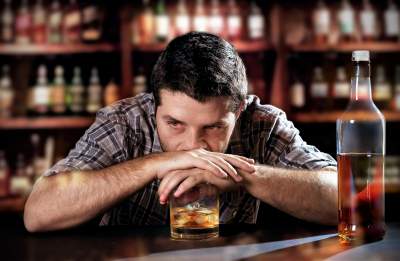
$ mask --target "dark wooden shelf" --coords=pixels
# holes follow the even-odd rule
[[[97,44],[29,44],[25,45],[9,44],[0,44],[0,55],[43,55],[62,54],[85,53],[108,52],[113,52],[119,49],[116,45],[108,43],[101,43]]]
[[[255,52],[262,52],[270,50],[273,50],[272,46],[267,42],[265,41],[238,41],[234,42],[230,42],[234,45],[238,52],[244,53]],[[155,53],[163,51],[167,45],[167,43],[156,43],[154,44],[144,44],[134,45],[133,47],[133,51],[146,52],[155,52]]]
[[[329,112],[314,112],[294,113],[289,115],[289,119],[295,121],[295,122],[308,123],[323,123],[336,122],[337,118],[338,118],[342,115],[342,111],[333,111]],[[400,112],[392,111],[383,111],[384,116],[386,120],[386,121],[397,122],[395,121],[400,121]]]
[[[400,52],[400,42],[368,42],[360,43],[345,43],[333,45],[323,45],[311,43],[312,44],[304,44],[293,46],[289,46],[289,50],[296,52],[351,52],[355,50],[369,50],[372,52],[383,52],[387,53],[396,52]]]
[[[86,117],[64,116],[62,117],[47,117],[27,118],[23,117],[19,118],[0,119],[0,129],[6,130],[7,129],[62,129],[81,128],[85,128],[89,126],[93,123],[94,119],[93,117]]]
[[[6,197],[0,197],[0,212],[8,212],[6,213],[15,212],[23,212],[24,210],[25,203],[27,199],[27,196],[8,196]]]

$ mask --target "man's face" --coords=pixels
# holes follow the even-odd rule
[[[180,92],[174,92],[164,89],[160,91],[160,104],[157,108],[156,117],[157,129],[161,144],[164,151],[181,151],[202,148],[210,151],[219,152],[225,152],[237,118],[240,113],[234,113],[229,110],[229,99],[225,97],[220,97],[212,98],[203,103],[199,102],[192,98]]]

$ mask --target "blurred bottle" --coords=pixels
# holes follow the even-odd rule
[[[146,77],[145,75],[142,67],[140,67],[138,71],[138,74],[134,77],[133,82],[133,86],[132,91],[133,96],[135,96],[146,91],[147,87],[146,88],[147,82]]]
[[[334,104],[334,108],[337,109],[341,110],[345,109],[345,108],[349,101],[350,93],[350,85],[348,80],[347,79],[346,72],[345,68],[341,66],[337,68],[336,73],[336,79],[334,85],[333,94]]]
[[[340,36],[340,40],[343,42],[347,42],[352,41],[354,40],[355,28],[355,16],[353,7],[351,5],[348,0],[342,0],[340,9],[338,10],[337,17],[339,26]]]
[[[325,80],[322,69],[321,67],[315,67],[314,69],[313,78],[310,89],[310,95],[312,102],[313,106],[312,104],[313,109],[318,110],[325,110],[329,108],[329,86],[327,81]]]
[[[48,22],[48,42],[52,44],[60,44],[62,41],[62,23],[63,15],[59,0],[53,0],[49,11]]]
[[[149,0],[143,0],[143,8],[140,13],[138,19],[138,28],[137,26],[139,33],[139,42],[143,44],[148,44],[153,42],[154,38],[155,21],[154,17],[154,13],[152,9],[149,4]]]
[[[179,0],[177,6],[177,10],[175,18],[175,36],[178,36],[189,32],[191,27],[190,20],[190,18],[185,0]]]
[[[63,19],[63,39],[64,43],[76,43],[80,42],[81,17],[81,13],[79,7],[76,0],[70,0],[69,5],[66,11],[65,12]]]
[[[48,85],[47,74],[47,70],[45,66],[44,65],[40,65],[38,69],[37,81],[35,86],[32,89],[32,96],[31,94],[32,99],[31,110],[33,114],[42,115],[47,114],[49,110],[50,100],[50,89]]]
[[[167,13],[165,4],[164,0],[158,0],[157,7],[156,5],[155,20],[155,24],[156,32],[155,36],[157,41],[160,42],[165,42],[168,38],[170,35],[170,19]]]
[[[97,5],[93,4],[89,4],[83,8],[82,15],[82,19],[81,38],[83,42],[91,43],[96,42],[100,40],[102,36],[102,29],[103,15],[102,11]]]
[[[109,83],[106,86],[104,92],[104,100],[105,106],[108,106],[119,100],[119,90],[118,86],[112,78]]]
[[[375,10],[372,6],[369,0],[363,0],[363,7],[360,13],[360,26],[362,37],[364,41],[370,41],[375,40],[378,34],[377,19],[376,11]]]
[[[11,7],[11,0],[4,0],[4,6],[2,11],[0,15],[0,20],[1,38],[1,42],[8,43],[9,43],[13,42],[14,38],[14,16]]]
[[[82,83],[81,75],[81,71],[79,67],[75,67],[71,85],[69,88],[70,101],[70,105],[69,110],[72,114],[82,114],[85,110],[85,91],[84,87]]]
[[[92,68],[89,87],[88,88],[87,104],[86,109],[87,113],[91,114],[95,114],[102,106],[102,87],[101,87],[97,68]]]
[[[22,0],[21,4],[17,12],[16,21],[16,30],[15,28],[16,36],[16,43],[19,44],[27,44],[31,43],[31,35],[32,17],[30,12],[28,8],[28,5],[27,0]]]
[[[15,95],[15,92],[13,88],[11,79],[9,73],[9,66],[5,65],[2,68],[2,76],[0,80],[0,118],[7,118],[12,116],[12,107]]]
[[[396,111],[400,111],[400,67],[398,64],[395,69],[395,91],[394,104],[394,108]]]
[[[296,79],[290,87],[290,99],[291,111],[294,112],[299,112],[304,110],[305,109],[306,101],[306,95],[305,88],[304,84],[297,79]]]
[[[250,40],[259,40],[265,38],[265,19],[263,14],[260,8],[256,3],[255,0],[252,0],[250,6],[250,12],[248,18],[247,25],[248,23],[248,36]]]
[[[243,27],[242,16],[241,18],[239,8],[235,0],[229,0],[228,4],[227,25],[227,29],[228,39],[233,41],[241,39]]]
[[[46,11],[44,7],[43,8],[42,0],[37,0],[35,5],[33,9],[33,42],[37,44],[43,44],[47,42],[46,21],[47,23]]]
[[[196,31],[200,32],[204,32],[208,30],[208,22],[205,10],[205,8],[203,0],[197,0],[196,2],[194,15],[193,18],[193,30]]]
[[[321,0],[319,0],[316,8],[314,11],[313,16],[314,34],[315,38],[315,42],[318,44],[323,44],[327,43],[329,34],[330,32],[331,24],[331,14],[329,9],[326,5],[325,1]]]
[[[32,183],[31,178],[28,174],[27,171],[27,166],[25,162],[25,159],[23,154],[20,153],[17,155],[16,168],[15,174],[11,176],[10,185],[10,190],[11,194],[16,195],[28,195],[31,191],[32,187]]]
[[[66,112],[66,89],[64,77],[64,70],[62,66],[56,66],[55,69],[55,77],[53,85],[51,89],[51,108],[53,113],[58,115],[63,114]]]
[[[44,172],[44,160],[42,156],[41,158],[40,145],[40,138],[39,134],[35,133],[32,133],[30,137],[32,148],[32,160],[31,164],[33,165],[33,179],[35,180],[41,176]]]
[[[224,18],[222,14],[220,5],[219,0],[212,0],[211,3],[210,14],[208,20],[208,31],[214,35],[223,36],[223,34],[225,27],[224,22]]]
[[[396,41],[399,39],[400,29],[400,24],[399,11],[396,5],[393,0],[389,0],[388,3],[388,8],[385,10],[384,15],[384,21],[385,37],[387,40]]]
[[[4,151],[1,151],[0,149],[0,197],[4,197],[8,195],[9,195],[9,186],[10,172],[7,161],[6,160]]]
[[[373,91],[373,98],[374,102],[378,107],[380,109],[389,109],[392,96],[392,92],[390,83],[387,79],[385,72],[385,68],[381,65],[378,65],[376,71],[374,86]]]

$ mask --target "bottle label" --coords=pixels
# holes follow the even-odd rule
[[[375,33],[376,27],[376,17],[374,12],[372,11],[363,11],[361,14],[361,24],[362,34],[365,36],[372,36],[376,35],[376,31]]]
[[[207,17],[202,15],[203,16],[195,16],[193,23],[194,29],[195,31],[199,31],[202,32],[207,31]]]
[[[326,35],[329,33],[330,29],[330,14],[328,10],[320,10],[316,13],[315,18],[315,33],[318,34]]]
[[[399,33],[399,22],[400,24],[399,17],[399,13],[396,11],[398,10],[390,10],[385,13],[385,25],[386,35],[390,37],[398,37]]]
[[[229,16],[227,20],[228,31],[228,35],[232,37],[236,37],[240,35],[241,31],[242,25],[241,17],[237,15],[231,15],[233,16]]]
[[[392,99],[391,98],[391,89],[389,84],[383,84],[376,86],[374,89],[373,96],[374,100],[380,101],[384,101]]]
[[[45,105],[47,106],[49,104],[50,98],[49,88],[46,86],[38,86],[34,88],[33,93],[33,100],[34,105]]]
[[[397,93],[395,97],[395,108],[396,110],[400,110],[400,93]]]
[[[263,38],[264,36],[264,17],[261,15],[253,15],[249,17],[249,37],[252,39]]]
[[[328,84],[326,83],[313,83],[311,86],[311,96],[314,98],[324,98],[328,97]]]
[[[169,30],[170,26],[169,21],[169,17],[165,15],[158,15],[160,16],[156,16],[156,35],[159,37],[163,38],[167,38],[169,34]]]
[[[51,14],[49,18],[49,23],[50,27],[54,28],[55,26],[56,28],[60,27],[62,20],[62,14],[61,12],[58,12]]]
[[[305,104],[305,92],[304,87],[302,84],[298,83],[292,86],[290,96],[291,105],[294,107],[300,108],[304,106]]]
[[[177,31],[177,35],[181,35],[186,33],[190,31],[190,20],[189,16],[185,15],[180,15],[176,17],[175,26],[175,27]]]
[[[342,82],[344,83],[336,83],[334,89],[334,96],[337,98],[349,98],[350,96],[350,85],[348,83]]]
[[[354,14],[352,10],[341,10],[339,14],[339,19],[340,29],[341,33],[346,34],[352,34],[354,31]]]
[[[77,11],[73,12],[71,12],[65,16],[64,21],[65,26],[68,27],[76,27],[80,25],[81,21],[81,17],[79,12]]]
[[[208,29],[209,27],[210,32],[216,35],[221,35],[222,33],[224,28],[224,24],[222,16],[218,15],[214,15],[209,18],[209,24]]]

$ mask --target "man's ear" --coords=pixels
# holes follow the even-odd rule
[[[236,121],[240,116],[240,115],[245,108],[245,101],[241,101],[238,109],[236,110],[235,115]]]

